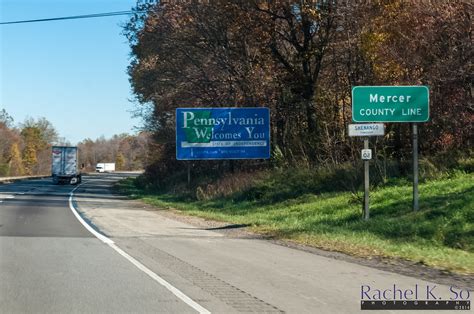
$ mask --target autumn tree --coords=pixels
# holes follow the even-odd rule
[[[5,109],[0,110],[0,176],[9,176],[44,174],[49,173],[51,168],[51,145],[58,142],[58,134],[51,122],[44,118],[28,118],[22,123],[15,125],[12,117],[7,113]]]
[[[146,132],[142,132],[136,135],[123,134],[115,135],[108,139],[101,137],[95,140],[90,139],[86,139],[79,143],[78,142],[79,153],[79,162],[85,164],[85,171],[94,171],[97,163],[108,162],[116,162],[116,170],[139,170],[144,169],[147,160],[149,136]]]
[[[21,149],[24,143],[22,138],[18,130],[14,125],[14,119],[9,115],[5,109],[0,110],[0,176],[19,176],[24,174],[24,170],[21,153]]]
[[[9,175],[10,171],[10,167],[9,163],[10,159],[10,148],[15,144],[21,144],[21,140],[16,129],[13,128],[13,118],[3,109],[0,113],[0,176],[5,176]]]
[[[40,143],[37,144],[42,147],[55,143],[58,139],[58,133],[55,128],[50,121],[43,117],[37,119],[31,118],[27,118],[24,122],[20,124],[20,129],[35,128],[38,130],[38,139],[40,139]]]
[[[30,141],[25,147],[23,151],[22,161],[23,161],[25,174],[29,175],[33,175],[36,171],[36,167],[38,162],[37,156],[37,152],[34,145]]]
[[[116,157],[115,161],[116,167],[116,169],[120,171],[120,170],[124,170],[125,163],[126,161],[124,156],[122,152],[119,152]]]
[[[362,2],[327,1],[224,1],[216,3],[139,1],[134,16],[124,29],[132,49],[132,60],[128,72],[138,107],[136,113],[144,119],[144,129],[152,133],[154,143],[150,145],[154,162],[148,169],[151,178],[182,171],[182,164],[175,160],[175,122],[174,111],[176,107],[263,106],[271,109],[272,146],[276,155],[288,165],[314,165],[343,163],[356,158],[359,144],[347,136],[347,126],[351,121],[351,87],[361,85],[430,85],[432,122],[422,125],[423,151],[436,153],[451,148],[463,150],[471,145],[473,113],[472,106],[472,26],[471,20],[472,4],[466,1],[434,3],[428,6],[414,1],[384,1]],[[387,136],[374,144],[388,158],[405,159],[410,148],[408,124],[387,124]],[[226,162],[199,162],[194,165],[204,173],[221,169]],[[234,164],[251,165],[253,161],[239,161]],[[262,167],[274,163],[260,163]]]
[[[132,44],[133,61],[129,68],[131,83],[138,101],[143,104],[152,103],[153,107],[143,113],[148,130],[155,131],[156,138],[164,142],[174,142],[174,110],[178,105],[195,106],[226,106],[230,103],[240,106],[259,106],[267,96],[254,82],[265,83],[263,76],[270,75],[269,70],[262,68],[260,60],[261,54],[256,51],[254,46],[261,38],[254,37],[259,26],[252,20],[249,14],[231,1],[222,1],[219,6],[209,4],[187,3],[177,3],[156,4],[150,8],[150,14],[141,21],[143,28],[138,30],[139,21],[135,20],[127,26],[126,33]]]
[[[9,162],[9,175],[12,176],[19,176],[23,175],[25,171],[23,166],[23,162],[21,156],[20,150],[18,146],[18,143],[13,143],[11,146],[10,150],[8,164]]]
[[[319,108],[315,100],[318,90],[319,77],[324,64],[324,60],[328,46],[331,40],[332,30],[336,27],[335,19],[337,11],[337,2],[325,1],[296,1],[292,2],[280,1],[255,1],[256,11],[262,13],[255,18],[265,25],[264,31],[267,35],[262,48],[270,51],[273,61],[280,71],[279,82],[283,92],[279,94],[278,105],[274,114],[277,116],[276,132],[278,144],[283,147],[290,147],[292,142],[299,142],[303,154],[314,160],[316,156],[313,147],[317,143],[320,135]],[[298,148],[293,147],[293,155]]]
[[[8,128],[12,128],[13,126],[14,119],[13,118],[5,109],[2,109],[0,112],[0,124]]]
[[[51,166],[51,152],[50,150],[53,143],[57,141],[58,135],[54,127],[47,119],[43,118],[36,119],[28,118],[20,125],[21,131],[20,133],[23,139],[24,145],[23,154],[23,162],[26,174],[44,174],[50,172]]]
[[[93,140],[89,138],[82,140],[78,145],[78,154],[79,162],[84,165],[86,171],[94,171],[95,167],[98,162],[96,156],[95,149],[95,144]]]
[[[152,132],[156,144],[164,146],[161,151],[170,155],[151,154],[157,158],[156,163],[172,169],[179,169],[183,166],[174,159],[175,121],[174,113],[177,106],[206,107],[249,106],[253,107],[267,105],[275,98],[272,94],[276,87],[266,84],[274,82],[265,78],[272,76],[273,70],[264,62],[269,59],[257,51],[257,45],[262,39],[261,25],[257,24],[249,10],[243,10],[242,4],[231,1],[223,1],[218,5],[190,2],[156,3],[152,6],[146,5],[150,13],[140,20],[134,19],[126,28],[126,33],[132,44],[133,60],[129,68],[132,87],[139,103],[147,109],[141,112],[145,122],[145,130]],[[213,166],[218,166],[219,162],[214,162]]]
[[[474,79],[472,62],[474,55],[472,32],[472,13],[474,9],[472,2],[466,1],[434,2],[428,5],[421,2],[387,1],[375,7],[379,14],[371,19],[372,27],[366,26],[363,35],[367,57],[372,60],[375,76],[379,83],[394,85],[429,85],[431,102],[430,111],[431,121],[423,125],[421,130],[422,142],[422,149],[427,152],[436,152],[461,149],[472,145],[472,138],[474,115],[473,105],[472,84]],[[397,124],[393,140],[395,151],[401,151],[409,146],[409,129]],[[385,22],[389,19],[390,23]]]
[[[272,109],[272,121],[275,128],[274,144],[280,147],[287,158],[298,157],[315,159],[314,145],[319,137],[317,116],[318,110],[315,98],[326,49],[331,39],[337,8],[332,2],[320,1],[281,2],[261,1],[237,2],[233,1],[221,1],[218,6],[210,3],[148,3],[137,6],[137,10],[148,9],[149,14],[133,19],[126,28],[126,33],[131,43],[134,58],[129,69],[132,84],[139,103],[154,105],[145,115],[146,127],[153,132],[156,139],[165,143],[174,141],[174,109],[181,104],[188,106],[266,106]]]

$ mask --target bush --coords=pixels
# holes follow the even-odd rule
[[[343,191],[357,191],[362,183],[362,178],[363,174],[361,166],[355,166],[352,164],[349,163],[340,165],[309,169],[304,167],[298,168],[291,168],[280,171],[275,171],[271,172],[260,180],[255,181],[254,185],[242,190],[233,197],[237,201],[247,200],[252,201],[258,201],[262,203],[273,203],[288,199],[296,198],[306,194],[319,194],[324,192]]]
[[[149,166],[144,176],[140,177],[136,182],[140,187],[149,191],[171,193],[179,197],[201,200],[211,200],[221,198],[231,198],[237,201],[257,201],[263,203],[273,203],[288,199],[297,198],[306,194],[317,194],[328,192],[348,191],[356,194],[362,190],[363,180],[363,165],[362,161],[326,165],[315,168],[311,168],[306,165],[295,167],[287,167],[277,158],[271,161],[274,170],[267,170],[267,164],[256,161],[192,161],[191,184],[187,183],[187,168],[185,163],[179,160],[166,165],[158,161]],[[397,185],[404,181],[408,184],[411,180],[412,160],[400,160],[379,158],[370,162],[370,183],[372,187]],[[422,157],[419,162],[419,174],[421,182],[428,179],[435,179],[455,171],[472,172],[474,165],[474,158],[464,155],[451,154],[450,156],[444,155],[433,157]]]
[[[212,181],[208,182],[202,183],[196,187],[196,191],[195,195],[197,200],[207,200],[225,197],[232,195],[240,191],[248,189],[254,186],[256,181],[262,178],[267,173],[264,171],[259,171],[261,172],[247,173],[243,172],[239,173],[229,174],[217,179],[213,183]]]
[[[9,175],[9,165],[4,163],[2,164],[0,164],[0,176],[4,177]]]
[[[465,172],[470,173],[474,172],[474,157],[466,157],[458,160],[458,169]]]

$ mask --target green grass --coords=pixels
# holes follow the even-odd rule
[[[362,220],[360,195],[344,191],[322,192],[301,190],[297,193],[292,193],[292,189],[298,189],[297,178],[288,177],[286,187],[276,183],[277,179],[273,176],[267,176],[245,192],[240,192],[228,197],[211,200],[192,200],[165,193],[147,193],[137,187],[131,179],[122,181],[119,186],[120,190],[149,204],[162,208],[173,208],[190,215],[237,224],[249,224],[252,231],[328,250],[338,251],[353,255],[367,257],[379,256],[409,260],[433,267],[466,274],[474,274],[474,173],[456,172],[431,181],[427,181],[420,185],[420,211],[414,213],[411,208],[412,189],[407,180],[395,180],[371,192],[371,217],[369,221]]]

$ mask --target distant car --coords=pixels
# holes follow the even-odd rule
[[[98,163],[96,166],[96,172],[102,173],[107,172],[111,172],[115,171],[115,163]]]

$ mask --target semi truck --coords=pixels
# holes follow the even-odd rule
[[[52,146],[52,178],[53,184],[71,184],[73,185],[81,183],[82,177],[80,170],[78,168],[78,148],[70,146]]]
[[[99,173],[107,172],[111,172],[115,171],[115,163],[97,163],[96,168],[96,172],[101,172]]]

